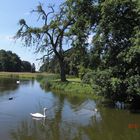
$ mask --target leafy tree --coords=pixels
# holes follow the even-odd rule
[[[35,66],[34,62],[31,66],[31,72],[34,73],[35,71]]]
[[[88,57],[88,53],[86,49],[87,48],[79,49],[78,47],[74,47],[70,49],[65,52],[65,60],[64,58],[66,67],[65,70],[66,74],[75,75],[75,76],[80,76],[81,74],[79,75],[79,71],[81,73],[81,71],[82,67],[85,71],[87,69],[89,62]],[[54,73],[59,73],[59,68],[58,70],[59,65],[58,60],[55,55],[51,58],[47,58],[44,62],[42,66],[40,67],[40,71],[44,71]]]
[[[8,63],[9,67],[8,65],[8,71],[11,71],[16,72],[14,71],[20,72],[21,70],[21,64],[22,66],[21,61],[19,57],[20,56],[18,56],[14,53],[10,52],[12,51],[7,51],[9,62]]]
[[[26,61],[21,61],[18,55],[14,53],[13,53],[10,51],[0,50],[0,71],[16,72],[22,72],[20,71],[27,72],[31,72],[31,66],[30,62]]]
[[[31,63],[27,61],[22,61],[22,72],[31,72],[32,66],[31,68]]]
[[[49,63],[46,62],[42,64],[39,69],[40,72],[48,72],[48,68],[47,70],[48,66]]]
[[[88,15],[91,15],[91,10],[90,12],[89,8],[91,9],[92,5],[92,1],[90,0],[86,1],[80,0],[73,1],[75,0],[68,0],[60,6],[59,11],[58,13],[55,12],[53,7],[48,7],[52,10],[50,12],[46,12],[40,3],[37,7],[33,12],[37,12],[39,16],[39,19],[41,19],[43,23],[42,27],[32,27],[28,26],[25,20],[23,19],[22,18],[19,22],[21,26],[16,35],[16,38],[20,38],[24,40],[25,44],[25,45],[30,46],[35,44],[37,47],[37,51],[47,50],[47,54],[42,57],[43,59],[47,56],[53,54],[57,57],[59,63],[60,71],[61,81],[66,81],[65,70],[65,52],[66,50],[64,48],[63,43],[66,42],[66,38],[70,39],[75,37],[73,36],[77,36],[78,42],[84,42],[88,34],[87,30],[89,23],[87,19]]]
[[[0,67],[1,71],[8,71],[8,63],[9,61],[8,56],[6,52],[7,51],[1,50],[0,51],[0,61],[1,65],[0,63],[1,69]]]
[[[139,40],[140,24],[139,6],[137,1],[124,0],[125,1],[117,0],[104,0],[99,3],[100,14],[99,23],[96,29],[96,33],[93,40],[94,45],[92,50],[94,63],[95,61],[95,66],[96,70],[92,79],[93,86],[99,91],[98,93],[105,95],[110,98],[114,99],[125,100],[129,95],[133,96],[134,95],[139,94],[139,72],[140,68],[139,57]]]
[[[65,72],[64,53],[63,46],[62,46],[64,35],[64,34],[70,25],[71,26],[74,22],[74,17],[73,17],[70,15],[66,15],[65,12],[66,12],[65,9],[61,8],[59,14],[54,13],[54,11],[53,7],[50,7],[51,11],[47,13],[46,13],[41,4],[40,3],[34,11],[33,9],[33,12],[37,12],[42,20],[43,22],[43,26],[41,27],[29,27],[26,23],[24,19],[21,19],[19,22],[21,26],[21,27],[17,33],[16,37],[24,39],[26,45],[29,46],[33,44],[31,43],[36,43],[38,51],[40,51],[44,49],[47,49],[47,53],[44,57],[54,53],[57,57],[58,58],[61,72],[60,73],[61,77],[61,81],[66,81]],[[51,19],[50,21],[49,17],[51,13],[52,14]]]
[[[40,66],[40,71],[43,72],[55,73],[59,73],[60,72],[59,69],[59,63],[57,57],[55,55],[51,58],[46,58],[46,60],[44,60],[44,61],[41,67]]]
[[[17,72],[21,71],[21,61],[19,57],[14,53],[13,53],[10,51],[0,50],[0,70],[3,71],[9,71],[13,72],[13,71]]]

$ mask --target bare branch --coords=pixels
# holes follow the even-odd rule
[[[52,11],[49,12],[46,16],[45,26],[46,25],[47,25],[48,16],[53,13],[54,13],[54,9],[53,6],[49,6],[49,9],[50,7]]]
[[[43,10],[42,6],[43,8],[43,4],[39,3],[39,5],[38,5],[36,10],[32,10],[31,12],[35,12],[39,13],[39,16],[37,20],[38,21],[41,17],[42,15],[42,20],[43,20],[46,22],[43,24],[48,25],[47,21],[48,23],[48,16],[53,13],[54,13],[54,9],[53,6],[49,6],[48,8],[49,8],[53,11],[51,11],[47,13],[46,14],[45,10]]]
[[[58,44],[59,38],[63,36],[64,32],[68,27],[69,26],[73,24],[73,18],[67,22],[63,27],[63,29],[60,29],[60,31],[59,35],[58,35],[55,43]]]
[[[43,60],[43,63],[45,61],[45,57],[47,57],[53,54],[53,50],[51,50],[48,54],[42,55],[44,56],[35,60]]]

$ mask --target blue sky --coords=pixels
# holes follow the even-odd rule
[[[20,41],[15,42],[12,38],[16,33],[19,28],[18,21],[23,18],[30,24],[36,22],[37,18],[32,14],[29,12],[32,10],[37,6],[39,2],[43,3],[46,5],[51,4],[55,4],[56,7],[63,2],[65,1],[63,0],[1,0],[0,7],[0,49],[9,50],[10,50],[18,55],[21,59],[21,60],[25,60],[31,62],[31,63],[35,63],[37,68],[39,68],[41,62],[37,61],[36,60],[36,59],[41,57],[42,54],[35,54],[34,51],[36,51],[32,48],[28,48],[24,47]]]

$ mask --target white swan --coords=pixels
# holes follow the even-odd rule
[[[15,82],[18,84],[21,82],[18,80]]]
[[[31,116],[37,118],[45,118],[46,117],[46,113],[45,113],[47,109],[48,108],[44,108],[44,114],[38,113],[30,113]]]
[[[93,109],[95,110],[93,111],[98,112],[98,109],[96,108]]]

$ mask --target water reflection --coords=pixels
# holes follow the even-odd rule
[[[96,102],[91,99],[87,99],[82,97],[66,96],[62,94],[55,93],[43,91],[40,87],[39,83],[35,81],[21,81],[16,90],[12,91],[9,90],[11,96],[17,97],[14,100],[3,102],[4,100],[3,96],[7,97],[7,95],[3,93],[0,88],[0,94],[4,94],[0,98],[1,102],[0,103],[0,135],[1,139],[6,140],[67,140],[103,140],[101,139],[108,140],[123,140],[125,139],[130,140],[135,139],[133,140],[138,140],[140,136],[140,128],[136,129],[131,129],[127,127],[131,123],[136,123],[140,125],[140,115],[132,114],[124,110],[120,110],[105,108],[97,106]],[[35,119],[30,116],[30,112],[38,112],[42,113],[44,107],[48,107],[47,114],[47,119]],[[12,78],[9,83],[10,87],[14,82]],[[5,84],[1,84],[0,82],[0,86],[8,86]],[[98,107],[98,111],[93,110]]]
[[[132,139],[138,140],[140,135],[140,131],[139,128],[135,129],[131,128],[133,129],[128,128],[128,125],[133,122],[140,124],[140,122],[138,118],[138,116],[136,116],[127,112],[127,113],[124,111],[117,111],[113,109],[108,109],[102,108],[101,112],[102,120],[101,122],[100,120],[100,125],[86,126],[84,128],[84,132],[85,130],[91,140],[94,139],[99,140],[103,139],[114,140],[123,140],[125,139],[130,140],[134,140]],[[92,133],[91,131],[92,129]]]
[[[0,78],[0,92],[1,92],[0,96],[1,96],[3,92],[7,91],[13,91],[17,89],[18,87],[17,82],[16,84],[16,79],[12,79],[10,80],[7,78]],[[7,92],[7,93],[8,93],[9,92]]]
[[[30,82],[33,86],[34,84],[34,80],[28,81],[30,80],[23,80],[19,83],[16,82],[20,80],[19,79],[11,78],[12,79],[6,78],[0,78],[0,94],[1,92],[0,97],[2,94],[6,94],[7,92],[7,94],[11,92],[12,91],[14,91],[18,89],[19,88],[19,84],[26,85],[30,84],[28,83]]]
[[[74,118],[70,120],[69,119],[65,120],[66,118],[64,120],[63,113],[64,113],[62,107],[60,107],[56,113],[55,111],[55,115],[54,118],[50,117],[49,117],[45,119],[37,120],[33,120],[33,119],[29,122],[23,121],[25,122],[21,122],[19,127],[18,127],[16,131],[11,132],[11,135],[14,140],[47,140],[95,140],[93,139],[98,140],[104,139],[111,140],[125,140],[123,139],[131,140],[133,139],[138,140],[140,135],[139,133],[139,129],[128,129],[128,123],[130,121],[131,123],[131,120],[134,121],[134,119],[139,120],[136,116],[131,115],[123,112],[118,112],[111,110],[106,109],[102,109],[102,116],[98,111],[97,114],[92,116],[88,118],[90,120],[89,123],[81,122],[80,123]],[[79,114],[78,113],[79,121],[83,115]],[[126,120],[120,120],[126,116]],[[128,122],[128,120],[128,114],[130,118]],[[68,117],[73,117],[69,114],[70,116]],[[79,112],[82,110],[78,110]],[[74,112],[72,113],[76,113],[78,112]]]
[[[11,132],[11,135],[13,139],[18,140],[24,140],[28,139],[33,140],[31,139],[38,140],[64,140],[79,139],[88,140],[88,135],[83,131],[85,126],[92,125],[93,125],[94,121],[98,122],[102,120],[101,119],[100,112],[94,112],[92,108],[90,107],[94,108],[96,104],[95,103],[94,101],[90,100],[78,99],[78,103],[73,105],[74,97],[70,97],[68,100],[64,95],[60,96],[56,96],[56,94],[52,94],[51,99],[52,97],[54,101],[52,107],[48,110],[46,119],[37,119],[31,118],[31,121],[27,121],[21,122],[20,126],[18,126],[17,130]]]
[[[11,132],[11,137],[15,140],[28,140],[26,139],[35,140],[70,140],[74,139],[81,140],[89,140],[88,135],[84,132],[84,128],[85,130],[86,126],[90,126],[90,124],[86,125],[82,124],[82,121],[81,123],[77,122],[77,119],[71,118],[71,114],[69,114],[69,119],[66,120],[66,117],[64,120],[63,115],[62,107],[60,104],[59,109],[57,107],[57,112],[55,112],[55,114],[53,118],[51,117],[45,118],[47,119],[43,119],[35,120],[33,118],[30,122],[26,122],[28,121],[21,122],[20,126],[18,127],[16,131]],[[76,113],[77,115],[77,117],[84,117],[80,114],[77,114],[77,111],[72,113]],[[92,116],[91,118],[91,127],[92,125]],[[79,109],[78,111],[80,111]],[[70,117],[71,119],[70,121]]]

